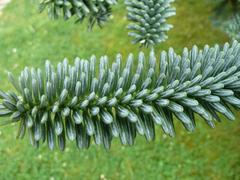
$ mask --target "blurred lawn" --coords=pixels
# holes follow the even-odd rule
[[[240,179],[240,112],[236,122],[230,122],[223,118],[223,122],[218,124],[215,129],[211,129],[205,125],[201,119],[198,120],[197,129],[192,135],[188,133],[176,122],[177,138],[171,138],[164,136],[160,129],[157,129],[158,135],[154,142],[147,143],[143,137],[138,137],[134,147],[122,147],[118,140],[114,140],[111,151],[107,152],[101,147],[91,146],[89,150],[77,150],[74,143],[68,143],[66,151],[62,152],[57,150],[50,152],[44,144],[38,151],[32,148],[27,137],[23,140],[15,140],[17,126],[0,127],[0,179],[52,179],[159,179]],[[85,25],[76,25],[71,21],[50,21],[45,14],[38,14],[33,0],[13,0],[6,8],[0,18],[0,80],[1,88],[5,90],[12,88],[7,81],[6,72],[11,71],[18,75],[24,66],[43,67],[44,63],[47,58],[55,64],[66,57],[72,62],[75,57],[87,58],[94,53],[98,56],[106,54],[112,59],[119,52],[126,56],[130,51],[136,55],[139,50],[138,46],[130,44],[131,39],[127,36],[125,12],[123,2],[114,8],[114,17],[103,29],[95,28],[92,32],[88,32]],[[173,47],[180,53],[183,47],[190,47],[195,44],[201,47],[206,44],[222,43],[229,40],[222,32],[213,28],[209,19],[212,6],[208,0],[176,0],[177,15],[169,20],[175,27],[170,32],[168,41],[158,46],[156,52]]]

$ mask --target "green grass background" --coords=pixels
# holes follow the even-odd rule
[[[122,147],[118,140],[114,140],[111,150],[106,152],[103,148],[92,145],[89,150],[77,150],[74,143],[68,143],[66,151],[61,153],[58,149],[50,152],[44,144],[37,150],[31,147],[27,137],[23,140],[15,140],[17,125],[0,127],[0,179],[52,179],[137,179],[231,179],[240,180],[240,113],[236,113],[237,121],[231,122],[223,118],[223,123],[218,123],[215,129],[210,129],[201,119],[197,119],[197,128],[195,132],[190,134],[185,131],[182,126],[176,123],[177,134],[176,138],[165,137],[160,128],[157,128],[157,139],[153,142],[147,143],[143,137],[138,137],[134,147]],[[62,21],[50,21],[46,14],[39,14],[33,0],[13,0],[4,10],[0,18],[0,87],[5,90],[12,89],[7,80],[6,72],[11,71],[17,76],[25,66],[43,67],[46,59],[50,60],[55,64],[67,57],[71,63],[75,57],[88,58],[94,53],[97,57],[107,54],[112,60],[117,53],[122,53],[125,59],[128,53],[133,52],[136,57],[140,47],[130,44],[131,38],[127,37],[126,26],[128,22],[125,17],[126,11],[122,2],[114,8],[114,18],[102,29],[94,28],[92,33],[87,31],[86,25],[74,24],[72,20],[66,22]],[[209,18],[212,13],[213,4],[206,0],[176,0],[177,15],[169,20],[175,27],[170,31],[168,41],[157,46],[156,51],[166,50],[170,47],[174,47],[179,54],[184,46],[190,48],[195,44],[202,48],[206,44],[213,45],[217,43],[222,44],[229,40],[227,36],[212,26]],[[146,53],[150,50],[143,49]]]

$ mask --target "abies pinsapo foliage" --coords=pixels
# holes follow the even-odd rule
[[[108,19],[111,14],[111,6],[117,3],[117,0],[41,0],[40,4],[40,8],[39,6],[41,13],[44,9],[48,8],[48,13],[51,18],[56,19],[62,16],[63,16],[65,20],[66,20],[74,16],[76,17],[76,22],[81,22],[86,18],[88,18],[89,26],[90,30],[96,22],[100,27],[108,20]]]
[[[174,137],[174,121],[180,121],[187,131],[192,131],[196,128],[195,115],[199,115],[209,126],[214,127],[214,123],[220,120],[219,114],[225,115],[229,120],[234,120],[233,108],[240,109],[240,44],[235,40],[231,46],[227,42],[222,49],[217,44],[213,47],[205,46],[203,50],[199,50],[196,45],[190,50],[184,49],[181,56],[176,54],[171,47],[168,52],[161,52],[159,58],[152,50],[148,57],[141,52],[136,60],[131,53],[124,64],[121,55],[117,55],[115,61],[110,65],[108,57],[104,56],[100,58],[98,68],[96,68],[98,62],[94,55],[88,60],[76,59],[74,65],[69,65],[66,59],[55,67],[47,60],[45,71],[26,67],[17,80],[9,72],[9,78],[17,92],[6,92],[0,91],[0,116],[12,117],[1,121],[2,125],[16,122],[19,124],[18,137],[23,138],[27,131],[30,136],[31,143],[37,147],[42,143],[46,141],[50,149],[54,148],[57,144],[62,151],[66,147],[66,139],[76,142],[77,148],[89,148],[92,138],[97,145],[103,144],[104,148],[109,149],[113,138],[118,137],[123,145],[133,145],[137,135],[144,135],[148,141],[155,140],[155,126],[161,126],[164,133]]]
[[[165,34],[174,26],[171,25],[166,22],[168,18],[175,15],[175,9],[170,5],[175,1],[173,0],[126,0],[125,3],[127,7],[128,13],[127,17],[131,22],[128,26],[129,31],[130,29],[129,36],[133,36],[133,43],[140,43],[141,46],[152,46],[156,44],[160,43],[166,40],[169,37]]]

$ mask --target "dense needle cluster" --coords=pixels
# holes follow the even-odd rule
[[[44,73],[39,69],[30,68],[26,67],[17,81],[10,72],[9,79],[19,93],[0,91],[0,116],[12,117],[8,120],[1,120],[2,125],[18,121],[19,125],[18,137],[23,138],[27,130],[30,137],[31,143],[38,147],[40,143],[47,141],[49,148],[53,149],[57,143],[60,149],[64,150],[67,139],[76,142],[78,148],[89,148],[92,137],[97,145],[103,144],[104,148],[109,149],[113,137],[119,137],[122,145],[133,145],[137,134],[145,136],[148,141],[155,140],[155,126],[161,126],[165,133],[174,137],[174,121],[180,121],[188,131],[193,131],[195,127],[195,114],[201,116],[209,126],[214,127],[214,121],[220,121],[219,113],[231,120],[235,119],[230,107],[240,108],[240,44],[235,40],[231,46],[227,42],[222,49],[217,44],[213,47],[205,46],[203,50],[199,50],[195,45],[191,50],[185,48],[181,56],[176,54],[171,47],[168,52],[163,51],[158,58],[152,50],[148,58],[141,51],[137,60],[130,54],[124,64],[121,55],[118,55],[110,67],[107,56],[100,57],[98,69],[95,56],[90,57],[89,61],[77,58],[74,65],[69,65],[66,59],[55,68],[47,61]]]
[[[116,4],[117,0],[41,0],[40,5],[40,11],[42,12],[43,10],[47,8],[48,10],[49,16],[54,19],[61,17],[59,16],[63,16],[65,20],[66,20],[74,16],[76,17],[76,22],[81,22],[86,18],[88,18],[89,22],[89,28],[92,28],[95,23],[96,23],[101,27],[108,19],[111,14],[111,5]]]
[[[169,24],[167,24],[166,20],[170,17],[176,14],[175,12],[175,8],[171,7],[171,3],[175,1],[173,0],[126,0],[125,3],[127,6],[128,13],[127,17],[132,23],[128,25],[128,29],[130,30],[129,35],[133,37],[134,38],[133,43],[139,43],[144,46],[154,45],[164,41],[169,37],[165,33],[170,30],[173,26]]]
[[[228,35],[230,37],[233,39],[238,40],[240,40],[240,15],[238,14],[234,16],[231,19],[225,23],[224,30]]]

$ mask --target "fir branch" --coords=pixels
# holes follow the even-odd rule
[[[137,134],[145,136],[148,141],[155,140],[155,126],[161,126],[164,133],[174,137],[174,121],[179,120],[188,131],[194,131],[196,124],[195,114],[201,116],[210,127],[214,127],[215,121],[220,121],[220,114],[224,115],[231,120],[235,119],[231,107],[240,109],[240,44],[235,40],[231,46],[227,42],[222,49],[217,44],[213,47],[205,46],[203,50],[199,50],[196,45],[190,50],[185,48],[181,56],[176,54],[171,47],[168,52],[162,51],[159,59],[152,50],[148,58],[140,51],[138,61],[134,60],[133,55],[129,55],[124,65],[121,55],[117,55],[116,59],[110,67],[107,55],[100,58],[99,65],[96,69],[96,59],[94,55],[88,61],[77,58],[74,65],[69,65],[66,59],[55,68],[47,61],[44,73],[39,69],[30,68],[26,67],[17,80],[9,72],[9,79],[18,93],[0,91],[0,116],[11,117],[11,121],[2,121],[5,123],[19,122],[18,138],[23,138],[27,130],[30,137],[31,143],[37,147],[41,143],[46,141],[50,149],[54,148],[57,142],[60,149],[65,150],[66,138],[71,141],[75,140],[78,148],[89,148],[92,137],[97,145],[103,144],[104,148],[109,149],[113,138],[118,136],[123,145],[133,145]]]
[[[49,17],[53,19],[57,19],[62,16],[66,20],[67,20],[73,16],[77,17],[76,18],[76,22],[81,22],[86,18],[88,18],[89,25],[88,25],[90,30],[96,22],[101,28],[108,19],[111,14],[111,6],[117,3],[117,0],[41,0],[40,3],[39,8],[40,12],[44,11],[46,8],[48,11]]]
[[[230,19],[224,23],[223,28],[223,30],[227,33],[229,37],[236,40],[240,40],[240,14],[237,14],[235,15]]]
[[[128,25],[128,29],[130,30],[129,35],[133,37],[134,38],[133,43],[140,43],[142,47],[143,46],[147,46],[152,45],[150,46],[163,42],[169,37],[165,34],[174,26],[167,24],[166,20],[170,17],[176,14],[175,12],[175,8],[171,7],[171,3],[175,1],[173,0],[126,0],[125,3],[127,6],[128,13],[127,17],[132,23]]]

